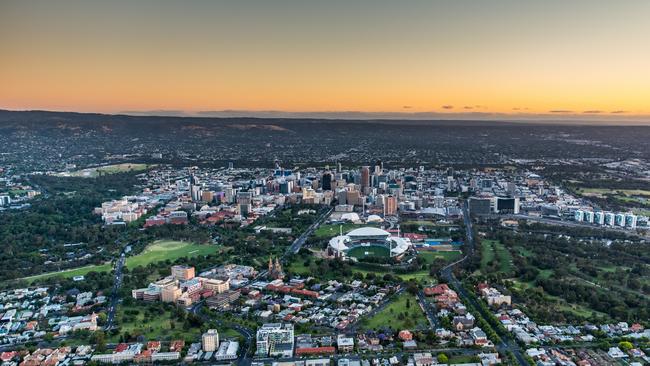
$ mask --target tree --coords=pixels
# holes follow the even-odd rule
[[[618,345],[620,349],[624,351],[628,351],[635,347],[633,345],[631,342],[627,341],[620,341]]]
[[[98,318],[97,321],[99,326],[106,324],[107,319],[107,315],[105,312],[101,312],[98,314]]]
[[[96,351],[101,352],[105,351],[106,349],[106,341],[104,332],[100,331],[95,331],[90,338],[90,342],[95,344],[96,346]]]
[[[441,353],[437,355],[437,359],[439,363],[447,364],[445,363],[447,363],[449,359],[447,355],[443,353]]]

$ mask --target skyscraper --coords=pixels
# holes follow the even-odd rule
[[[361,182],[362,192],[366,188],[370,186],[370,167],[368,166],[362,166],[361,169]]]
[[[332,174],[328,171],[323,174],[322,179],[321,185],[323,190],[332,190]]]
[[[384,214],[387,215],[395,215],[397,211],[397,200],[395,196],[387,196],[386,198],[385,196],[384,209]]]
[[[249,191],[245,191],[247,192],[238,192],[237,195],[237,201],[239,209],[239,214],[243,216],[248,216],[251,210],[253,193]]]
[[[190,195],[192,200],[195,201],[200,201],[202,195],[200,183],[195,175],[190,176]]]

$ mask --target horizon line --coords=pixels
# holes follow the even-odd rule
[[[272,110],[246,110],[230,109],[195,111],[157,109],[153,110],[95,111],[83,111],[48,109],[12,109],[0,108],[0,111],[13,112],[34,112],[121,115],[135,117],[172,117],[195,118],[247,118],[270,119],[312,119],[370,121],[374,120],[385,121],[465,121],[488,122],[525,123],[589,124],[634,125],[650,125],[650,115],[642,114],[629,114],[625,111],[614,111],[610,112],[596,111],[584,111],[580,112],[566,111],[550,111],[546,113],[528,113],[522,112],[514,113],[492,112],[441,112],[435,111],[413,112],[400,112],[382,111],[376,112],[350,110],[346,111],[294,111]]]

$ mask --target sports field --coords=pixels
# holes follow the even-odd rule
[[[76,276],[84,276],[88,273],[93,271],[98,272],[106,272],[112,270],[112,265],[109,263],[98,265],[90,265],[66,270],[53,272],[49,272],[37,275],[27,277],[23,278],[30,283],[37,280],[41,280],[53,277],[72,278]]]
[[[381,246],[375,245],[370,246],[358,246],[349,250],[347,253],[347,255],[354,258],[371,257],[383,257],[387,258],[390,257],[390,252],[388,248]]]
[[[433,263],[435,259],[439,258],[443,259],[448,262],[452,262],[460,259],[462,255],[461,251],[455,250],[451,251],[422,251],[418,252],[418,257],[425,261],[426,263],[431,264]]]
[[[167,260],[173,261],[182,257],[193,257],[209,255],[217,252],[219,247],[211,245],[204,245],[186,242],[169,240],[158,240],[147,246],[143,252],[131,257],[127,257],[126,264],[127,267],[145,266],[151,263]],[[81,267],[63,271],[50,272],[24,278],[28,281],[40,280],[52,277],[56,277],[71,278],[75,276],[84,275],[92,271],[99,272],[107,272],[112,270],[113,266],[109,263],[98,265],[93,265]]]
[[[204,245],[180,241],[166,240],[158,240],[147,246],[143,252],[131,257],[127,257],[126,264],[127,267],[145,266],[151,263],[167,260],[173,261],[182,257],[192,257],[203,256],[216,253],[220,247],[212,245]]]

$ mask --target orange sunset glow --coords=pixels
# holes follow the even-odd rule
[[[161,1],[0,1],[0,42],[3,51],[0,60],[0,108],[64,110],[107,112],[170,110],[188,112],[229,110],[256,111],[323,111],[471,113],[639,116],[650,115],[650,21],[650,1],[500,1],[416,1],[410,2],[368,1],[355,2],[337,1],[312,2],[298,1],[196,1],[189,7],[183,2]]]

